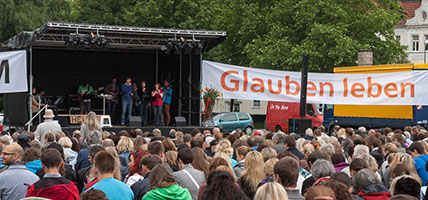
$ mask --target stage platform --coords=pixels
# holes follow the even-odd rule
[[[164,136],[168,136],[170,130],[172,129],[179,130],[183,131],[183,133],[190,133],[193,129],[198,128],[202,133],[204,130],[208,130],[212,131],[213,127],[208,127],[188,126],[124,126],[116,125],[118,126],[109,127],[105,127],[101,130],[110,131],[108,132],[114,131],[112,132],[118,133],[122,130],[130,131],[131,130],[139,128],[140,129],[144,132],[147,131],[151,131],[156,128],[160,129],[162,133]],[[62,127],[62,131],[67,131],[71,133],[76,130],[80,130],[80,126],[75,126]]]

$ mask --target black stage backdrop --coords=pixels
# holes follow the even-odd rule
[[[79,84],[86,79],[95,89],[99,87],[104,87],[110,82],[112,77],[117,77],[119,86],[123,83],[126,76],[130,76],[133,82],[140,86],[141,81],[146,81],[149,88],[153,88],[156,81],[156,52],[121,52],[105,51],[69,50],[33,49],[33,73],[34,81],[33,86],[39,89],[44,88],[47,96],[61,96],[65,98],[64,102],[60,104],[60,108],[65,109],[68,114],[68,107],[78,107],[78,103],[70,97],[76,95]],[[180,78],[180,54],[174,54],[170,55],[158,52],[158,81],[163,84],[163,79],[169,79],[172,83],[173,89],[173,93],[171,109],[172,121],[178,114],[179,84]],[[191,121],[190,125],[199,125],[200,89],[200,55],[192,55],[192,78],[191,83],[192,109]],[[189,103],[188,99],[189,95],[190,54],[183,54],[182,71],[182,114],[188,122]],[[94,100],[91,108],[100,110],[102,107],[102,100]],[[120,115],[120,104],[117,108],[116,116]]]

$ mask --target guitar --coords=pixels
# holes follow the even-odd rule
[[[82,94],[79,94],[78,97],[79,102],[83,102],[85,98],[86,99],[89,99],[94,96],[95,96],[96,93],[104,89],[104,87],[100,87],[93,92],[95,93],[90,93],[90,91],[87,91]]]

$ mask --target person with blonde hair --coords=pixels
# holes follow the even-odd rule
[[[80,130],[80,134],[82,135],[84,143],[85,142],[87,142],[87,138],[91,137],[90,136],[90,133],[95,130],[102,131],[99,121],[95,113],[96,112],[91,111],[86,115],[82,124],[81,125]]]
[[[410,155],[405,155],[401,157],[401,163],[405,165],[409,171],[409,175],[419,182],[419,184],[423,185],[422,184],[422,181],[418,174],[416,169],[415,167],[415,163],[413,159]]]
[[[216,158],[219,154],[220,153],[224,153],[228,156],[230,161],[232,165],[232,169],[238,162],[236,160],[232,158],[233,156],[233,152],[234,152],[231,144],[229,140],[227,139],[222,139],[218,144],[216,147],[215,152],[216,152],[215,155]]]
[[[178,152],[176,151],[169,151],[167,152],[166,152],[163,158],[164,161],[163,162],[169,165],[173,171],[174,172],[178,171],[179,169],[178,156]]]
[[[307,192],[305,194],[305,200],[336,200],[336,197],[332,189],[328,188],[330,187],[323,186],[319,185],[321,186],[316,186],[309,188]]]
[[[64,151],[65,161],[69,164],[74,167],[77,161],[77,155],[79,154],[71,149],[72,145],[72,141],[67,137],[61,137],[58,142],[64,149]]]
[[[277,157],[277,152],[272,148],[263,148],[261,152],[261,153],[263,157],[264,162],[265,162],[270,159],[273,158]]]
[[[263,185],[259,188],[258,188],[256,193],[254,197],[254,200],[280,200],[288,200],[288,196],[286,191],[285,190],[282,186],[282,185],[276,182],[270,182]]]
[[[246,193],[248,197],[252,199],[254,196],[256,192],[258,184],[265,178],[265,174],[263,172],[263,166],[264,164],[263,157],[260,152],[254,151],[250,151],[245,158],[244,170],[242,172],[238,181],[245,194]]]
[[[117,151],[119,155],[119,157],[121,157],[125,158],[126,161],[126,165],[128,165],[129,161],[129,156],[132,151],[134,151],[134,144],[132,140],[129,137],[123,136],[122,137],[119,141],[117,145]]]

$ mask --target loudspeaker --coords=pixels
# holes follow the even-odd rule
[[[131,116],[129,120],[129,125],[132,126],[141,126],[142,124],[142,120],[140,116]]]
[[[300,113],[299,111],[300,117],[305,117],[306,115],[306,111],[307,93],[307,88],[308,70],[309,54],[304,54],[302,60],[301,82],[300,101]]]
[[[55,118],[57,119],[59,124],[60,124],[61,127],[68,127],[70,126],[69,121],[69,117],[61,116],[56,116]]]
[[[302,137],[305,133],[306,129],[311,128],[312,128],[312,119],[306,119],[290,118],[289,121],[289,125],[288,132],[291,133],[296,133],[301,135]]]
[[[186,119],[184,117],[180,116],[176,116],[175,119],[175,126],[186,126]]]

